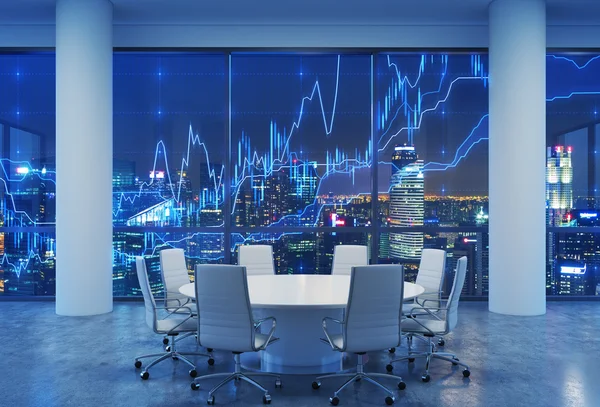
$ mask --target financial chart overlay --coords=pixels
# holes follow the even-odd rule
[[[188,52],[114,52],[113,283],[115,296],[140,295],[133,257],[146,256],[153,291],[161,292],[159,253],[163,248],[184,248],[191,277],[196,263],[235,263],[240,244],[272,244],[277,273],[329,273],[336,244],[367,244],[371,263],[404,263],[408,280],[415,278],[422,248],[438,248],[448,251],[446,281],[451,281],[457,258],[467,255],[469,262],[464,295],[486,297],[488,290],[488,56],[478,52],[373,52],[360,53]],[[0,53],[0,259],[0,295],[55,295],[55,62],[53,53]],[[600,148],[598,108],[600,103],[600,55],[560,52],[547,55],[547,294],[552,295],[598,295],[600,291],[600,235],[595,232],[599,215],[597,152]],[[515,234],[518,226],[521,214],[515,214]]]

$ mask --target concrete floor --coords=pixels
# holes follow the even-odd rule
[[[464,379],[459,368],[442,361],[433,362],[430,383],[420,382],[424,362],[417,361],[412,367],[403,362],[396,365],[394,373],[402,375],[407,385],[406,391],[398,391],[395,405],[416,406],[600,406],[600,302],[550,302],[545,317],[510,317],[488,313],[486,303],[466,302],[459,306],[459,326],[446,340],[446,349],[456,353],[462,361],[470,364],[471,378]],[[0,360],[0,368],[3,393],[0,397],[0,406],[175,406],[206,405],[207,389],[191,391],[187,365],[166,360],[150,370],[151,378],[143,382],[133,364],[134,356],[160,351],[160,336],[154,334],[145,326],[143,303],[116,303],[112,314],[82,318],[56,316],[52,302],[0,302],[0,337],[5,349]],[[290,376],[283,376],[283,389],[275,389],[272,379],[259,379],[270,391],[275,406],[329,406],[328,398],[342,380],[324,382],[320,390],[311,390],[312,375]],[[244,383],[240,385],[230,384],[216,394],[216,405],[241,406],[262,405],[262,393]],[[360,382],[352,385],[341,394],[340,406],[357,406],[384,405],[384,393],[368,383]],[[216,365],[210,369],[202,357],[197,361],[199,374],[232,370],[231,353],[215,352]],[[364,370],[383,372],[390,356],[386,351],[370,354]],[[196,348],[192,338],[181,342],[180,350]],[[391,388],[397,383],[389,381]]]

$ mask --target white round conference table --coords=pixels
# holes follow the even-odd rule
[[[341,370],[342,353],[332,351],[331,347],[319,340],[325,336],[322,327],[322,318],[327,317],[342,319],[343,310],[347,305],[350,283],[350,275],[258,275],[248,277],[248,291],[255,319],[271,316],[276,318],[277,324],[274,336],[280,338],[262,352],[260,369],[280,373],[292,373],[303,374],[332,372]],[[423,287],[416,284],[404,282],[404,300],[416,298],[425,291]],[[194,283],[182,285],[178,291],[189,297],[195,298]],[[252,360],[246,357],[241,362]]]

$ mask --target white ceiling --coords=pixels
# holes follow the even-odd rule
[[[448,25],[465,24],[487,24],[487,0],[287,0],[114,0],[114,24],[308,24],[317,23],[340,24],[387,24],[391,25],[424,24]],[[55,0],[0,0],[0,24],[52,24],[54,20]],[[600,0],[547,0],[548,23],[553,24],[600,24]]]

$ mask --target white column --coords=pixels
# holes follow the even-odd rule
[[[545,313],[546,306],[545,291],[545,169],[546,57],[546,17],[544,0],[494,0],[489,7],[489,28],[490,32],[489,53],[490,72],[489,89],[489,257],[489,311],[512,315],[540,315]]]
[[[113,86],[112,81],[112,3],[107,0],[58,0],[56,6],[56,164],[57,178],[56,197],[57,201],[56,228],[57,257],[56,264],[56,313],[60,315],[81,316],[112,312],[112,136],[113,132],[112,107]]]

